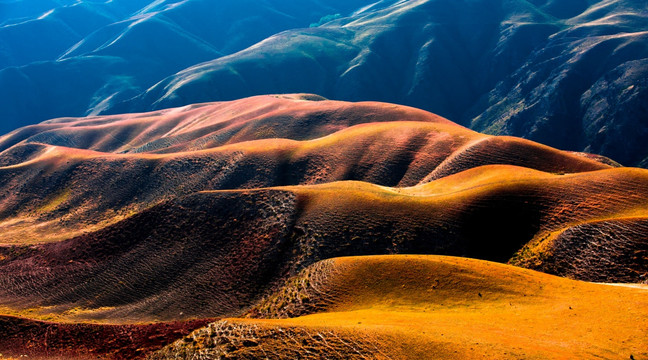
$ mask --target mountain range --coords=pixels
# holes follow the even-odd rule
[[[648,169],[648,15],[648,3],[636,0],[9,0],[0,0],[0,359],[149,359],[547,359],[648,359]]]
[[[40,0],[26,10],[22,2],[4,1],[0,5],[0,45],[0,115],[4,131],[56,117],[148,111],[202,102],[232,100],[253,95],[281,93],[315,93],[331,99],[384,101],[424,108],[480,132],[523,137],[562,149],[602,154],[627,165],[646,166],[648,155],[648,130],[646,102],[648,5],[642,0],[533,0],[515,0],[303,1],[298,4],[284,0],[246,1],[112,1],[56,2]]]

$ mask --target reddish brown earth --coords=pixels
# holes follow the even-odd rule
[[[81,119],[61,119],[20,129],[0,138],[0,230],[3,234],[0,244],[20,244],[59,241],[100,229],[162,201],[205,190],[252,188],[291,185],[306,185],[345,180],[355,180],[393,187],[411,186],[482,165],[505,164],[521,166],[553,173],[570,173],[610,168],[607,164],[579,154],[560,151],[522,139],[481,135],[432,114],[411,108],[381,103],[350,103],[330,101],[306,101],[313,96],[298,95],[279,97],[262,96],[225,103],[204,104],[152,113]]]
[[[0,138],[0,314],[10,315],[13,340],[0,344],[0,353],[27,351],[43,356],[59,348],[64,357],[68,344],[44,347],[43,328],[77,330],[80,348],[101,352],[108,358],[119,357],[121,335],[115,335],[115,343],[93,343],[90,335],[95,330],[144,334],[173,321],[241,316],[303,269],[319,261],[340,256],[398,254],[434,254],[460,256],[509,263],[575,279],[603,282],[645,283],[648,272],[648,241],[643,230],[648,216],[648,170],[620,167],[611,160],[586,154],[565,152],[522,139],[481,135],[430,113],[392,104],[331,102],[313,95],[260,96],[226,103],[202,104],[150,113],[76,119],[58,119],[17,130]]]
[[[184,322],[162,323],[147,325],[108,325],[86,324],[63,324],[30,320],[7,316],[0,316],[0,348],[2,352],[0,358],[11,358],[74,359],[143,359],[150,353],[159,349],[170,342],[186,336],[190,332],[208,324],[210,320],[199,320]]]

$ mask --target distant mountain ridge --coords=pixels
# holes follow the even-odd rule
[[[135,96],[165,77],[190,66],[239,51],[276,33],[289,29],[307,27],[328,15],[341,13],[346,15],[371,1],[365,0],[290,1],[286,0],[221,0],[217,1],[205,0],[94,0],[90,1],[42,0],[0,1],[0,132],[4,133],[19,127],[62,116],[82,116],[102,112],[113,103]]]
[[[60,59],[0,70],[0,114],[6,130],[54,117],[146,111],[209,101],[231,100],[258,94],[308,92],[339,100],[377,100],[409,105],[428,110],[479,131],[495,134],[520,136],[558,148],[602,154],[627,165],[648,166],[648,36],[648,3],[638,0],[493,0],[323,1],[294,2],[279,1],[216,2],[191,0],[183,1],[157,1],[124,19],[100,28],[66,51]],[[84,3],[104,8],[108,3]]]

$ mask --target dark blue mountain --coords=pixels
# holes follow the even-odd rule
[[[160,108],[218,99],[232,99],[260,93],[309,92],[337,99],[389,101],[426,109],[479,131],[525,137],[563,149],[603,154],[628,165],[648,166],[648,2],[635,0],[578,1],[470,0],[410,0],[375,10],[369,9],[315,28],[295,30],[278,34],[247,50],[188,68],[170,77],[113,111],[129,111]]]
[[[114,103],[137,95],[167,76],[190,66],[239,51],[276,33],[289,29],[307,27],[327,16],[342,14],[346,15],[372,1],[366,0],[308,0],[296,2],[289,0],[112,0],[94,1],[0,0],[0,132],[4,133],[18,127],[56,117],[99,113]]]

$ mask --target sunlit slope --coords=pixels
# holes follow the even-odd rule
[[[353,103],[327,100],[317,95],[305,94],[289,94],[272,96],[258,96],[227,102],[205,103],[153,112],[81,118],[66,118],[56,119],[18,129],[0,139],[0,149],[5,150],[19,143],[37,143],[113,153],[164,153],[202,150],[245,141],[274,138],[282,138],[296,140],[308,140],[318,138],[357,124],[394,121],[417,121],[444,124],[455,124],[448,120],[428,112],[414,108],[384,103],[370,102]],[[466,133],[473,133],[468,130],[455,125]]]
[[[269,358],[315,358],[324,353],[331,359],[417,359],[426,358],[449,359],[484,358],[512,359],[571,358],[641,358],[648,355],[648,341],[644,335],[648,329],[648,287],[618,287],[574,281],[504,265],[476,260],[433,256],[378,256],[329,259],[308,268],[251,312],[253,316],[267,319],[230,319],[212,324],[167,347],[150,358],[157,359],[171,358],[188,359],[204,356],[228,356],[240,359]],[[287,315],[299,317],[280,320],[266,318]]]
[[[290,187],[303,198],[304,216],[313,215],[325,225],[308,220],[307,233],[311,233],[318,248],[325,248],[319,234],[337,227],[330,223],[346,223],[343,230],[332,236],[342,239],[353,239],[355,234],[364,234],[358,238],[379,238],[381,233],[388,234],[392,253],[418,253],[451,254],[505,262],[510,259],[514,264],[572,278],[603,282],[646,282],[648,274],[648,241],[645,232],[648,215],[648,173],[641,169],[621,168],[567,175],[556,175],[513,166],[494,165],[475,168],[431,182],[409,188],[385,188],[357,182],[326,184],[309,187]],[[353,241],[345,245],[336,245],[353,249]],[[349,250],[348,256],[359,250]]]
[[[413,186],[482,165],[509,164],[555,173],[572,173],[610,168],[609,161],[554,149],[526,140],[509,137],[493,137],[479,134],[430,113],[407,107],[381,103],[350,103],[324,100],[314,95],[288,95],[255,97],[231,102],[198,105],[149,113],[75,119],[59,119],[20,129],[0,138],[0,217],[1,243],[10,244],[58,241],[99,229],[163,201],[205,190],[231,189],[314,184],[345,180],[355,180],[395,187]]]
[[[648,170],[619,168],[568,175],[556,175],[513,166],[492,165],[472,169],[432,182],[409,188],[391,188],[360,182],[340,182],[318,185],[203,192],[167,201],[99,230],[63,241],[38,245],[0,248],[0,298],[5,306],[5,313],[72,320],[129,321],[169,320],[196,317],[237,316],[284,278],[319,260],[340,256],[408,253],[456,255],[505,262],[512,258],[517,263],[562,275],[607,282],[643,282],[648,271],[645,260],[648,245],[640,228],[626,234],[627,242],[593,232],[579,239],[583,247],[561,246],[561,240],[551,236],[593,222],[648,218]],[[575,261],[568,267],[555,266],[570,258],[587,260]],[[602,273],[599,259],[611,259]]]

